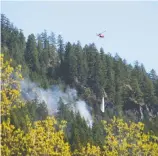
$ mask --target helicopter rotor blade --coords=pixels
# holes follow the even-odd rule
[[[106,30],[101,33],[101,34],[105,32],[106,32]]]

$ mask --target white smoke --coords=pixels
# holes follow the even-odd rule
[[[21,89],[22,97],[26,100],[31,101],[36,99],[40,102],[42,102],[44,101],[47,106],[49,115],[53,115],[58,111],[59,103],[60,98],[61,98],[64,104],[71,104],[71,108],[75,113],[78,112],[79,112],[82,117],[86,120],[88,125],[91,127],[93,122],[92,117],[88,109],[88,107],[85,101],[80,100],[76,100],[78,99],[77,95],[77,91],[68,87],[67,88],[65,92],[62,91],[59,87],[60,86],[55,85],[48,89],[44,89],[37,86],[38,85],[34,83],[27,79],[23,79],[25,80],[21,81]]]
[[[80,100],[76,102],[76,110],[75,111],[79,112],[82,118],[83,116],[84,118],[87,122],[90,127],[92,127],[93,121],[91,115],[88,110],[88,106],[86,105],[85,101],[82,101]]]

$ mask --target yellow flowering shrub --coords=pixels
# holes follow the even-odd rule
[[[88,142],[86,147],[82,147],[80,151],[76,150],[74,151],[73,156],[100,156],[101,154],[100,147],[92,145],[91,146]]]
[[[64,134],[62,130],[61,129],[57,130],[56,129],[55,127],[57,122],[54,117],[48,117],[46,120],[40,121],[35,122],[35,123],[34,127],[33,127],[29,125],[27,133],[24,133],[24,131],[19,129],[15,129],[14,125],[11,125],[9,119],[1,124],[1,131],[2,129],[1,138],[1,151],[2,155],[8,156],[13,155],[22,156],[24,155],[29,156],[31,155],[36,156],[43,155],[47,155],[58,156],[56,155],[65,156],[70,156],[70,148],[68,143],[65,143],[64,138]]]
[[[11,65],[12,60],[10,58],[10,61],[5,61],[4,63],[4,58],[3,54],[0,54],[0,58],[1,66],[0,64],[1,76],[1,116],[9,115],[10,113],[10,109],[15,107],[22,106],[23,104],[20,99],[20,85],[19,80],[23,79],[22,78],[21,71],[21,66],[17,66],[17,67],[15,70]]]
[[[105,144],[104,148],[103,155],[108,156],[130,156],[137,155],[144,156],[148,155],[155,156],[158,154],[158,138],[155,136],[153,136],[149,133],[147,133],[147,134],[143,132],[144,128],[144,124],[140,122],[138,123],[131,122],[127,123],[122,120],[123,119],[118,119],[115,117],[110,121],[112,122],[108,123],[105,121],[103,121],[104,127],[106,131]]]
[[[47,119],[42,121],[39,121],[35,122],[34,127],[34,128],[31,127],[25,137],[27,153],[29,155],[39,156],[40,155],[51,155],[58,156],[56,155],[70,156],[70,148],[68,144],[69,143],[65,143],[64,138],[64,133],[61,129],[57,131],[55,127],[56,127],[57,122],[54,117],[47,117]]]
[[[14,126],[10,124],[10,120],[8,118],[7,121],[1,123],[3,124],[0,124],[1,132],[1,153],[3,156],[18,155],[16,156],[23,155],[24,149],[24,132],[22,130],[18,129],[16,130]]]

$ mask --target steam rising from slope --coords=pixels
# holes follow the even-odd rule
[[[60,86],[55,85],[50,88],[45,90],[45,89],[38,87],[37,84],[34,83],[27,79],[26,79],[22,81],[21,82],[22,97],[26,100],[31,101],[36,99],[40,102],[42,102],[44,101],[47,106],[49,114],[50,115],[54,115],[58,110],[59,105],[58,103],[60,99],[61,98],[64,104],[71,104],[71,111],[72,109],[74,113],[79,112],[82,117],[86,120],[88,125],[91,126],[93,122],[92,119],[90,112],[88,111],[88,107],[85,101],[80,100],[76,100],[78,99],[77,95],[77,91],[75,89],[67,88],[65,92],[61,91],[62,90],[58,87]]]

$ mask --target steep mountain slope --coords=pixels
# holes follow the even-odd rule
[[[153,129],[156,134],[158,122],[158,77],[153,69],[150,73],[146,72],[143,65],[136,61],[134,67],[127,63],[127,61],[120,58],[118,54],[113,57],[110,53],[106,54],[102,47],[99,51],[93,43],[82,47],[79,41],[76,43],[64,43],[61,34],[56,39],[53,31],[49,36],[46,31],[44,31],[36,37],[33,33],[29,35],[26,42],[23,32],[14,26],[5,15],[1,14],[1,31],[2,35],[1,50],[6,60],[13,58],[13,65],[15,68],[18,64],[22,65],[22,70],[24,78],[29,78],[33,81],[39,83],[42,88],[47,88],[55,84],[60,84],[64,87],[69,86],[77,90],[79,98],[85,100],[92,109],[92,113],[94,120],[99,121],[102,119],[109,119],[114,115],[119,116],[128,120],[130,119],[136,122],[143,121],[146,125],[147,130]],[[101,100],[104,95],[105,99],[105,113],[101,112],[100,108]],[[70,116],[66,119],[69,120]]]

